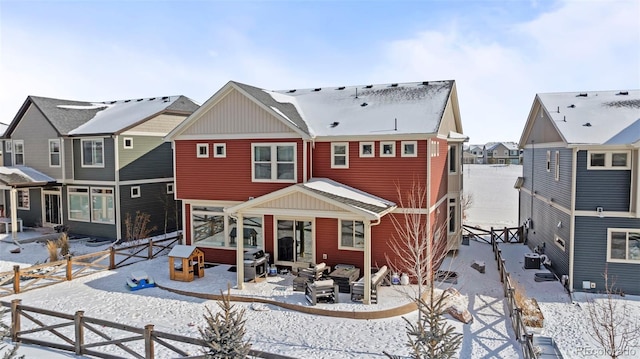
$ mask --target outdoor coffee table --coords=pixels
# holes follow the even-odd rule
[[[360,268],[338,268],[329,274],[329,278],[333,279],[336,284],[338,284],[340,293],[350,293],[350,283],[358,280],[360,273]]]

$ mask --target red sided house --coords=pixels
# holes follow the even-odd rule
[[[387,264],[385,253],[393,259],[388,240],[396,234],[390,216],[402,216],[408,213],[425,214],[433,235],[447,240],[450,249],[456,249],[461,239],[462,147],[465,138],[462,132],[455,81],[440,81],[276,91],[266,90],[232,81],[225,85],[165,138],[173,144],[175,160],[176,198],[183,202],[184,243],[202,248],[207,262],[232,264],[243,263],[244,250],[259,248],[270,254],[272,263],[296,268],[323,262],[332,266],[340,263],[355,264],[367,278],[372,268]],[[417,181],[426,191],[426,203],[423,208],[399,208],[398,189],[408,191]],[[242,288],[244,265],[237,265],[238,288]],[[370,291],[365,287],[366,303]]]

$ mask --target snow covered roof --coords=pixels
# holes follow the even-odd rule
[[[197,248],[195,246],[181,245],[174,245],[174,246],[171,250],[168,255],[169,257],[182,258],[189,258],[192,254]]]
[[[0,183],[4,184],[4,185],[13,187],[32,186],[44,185],[50,183],[56,183],[55,179],[44,174],[30,167],[22,166],[0,166]]]
[[[453,80],[438,81],[350,86],[274,91],[261,90],[261,94],[251,87],[251,94],[268,106],[278,109],[285,114],[287,119],[312,136],[334,136],[380,134],[402,134],[433,133],[437,132],[454,84]],[[235,83],[244,88],[249,86]]]
[[[537,95],[546,112],[551,118],[558,131],[568,144],[631,144],[640,141],[640,90],[619,91],[570,92],[562,93],[546,93]]]
[[[185,96],[169,96],[141,99],[95,102],[88,102],[67,100],[30,96],[26,102],[32,101],[40,110],[61,135],[73,136],[99,134],[113,134],[127,129],[162,112],[171,112],[189,114],[197,109],[198,105]],[[10,125],[12,129],[16,120]],[[20,114],[15,118],[19,120]]]
[[[395,203],[384,199],[359,190],[341,183],[325,178],[313,178],[307,182],[298,185],[341,203],[369,212],[376,214],[380,214],[396,206]]]

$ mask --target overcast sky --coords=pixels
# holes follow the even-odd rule
[[[202,104],[228,81],[233,80],[272,90],[456,79],[464,132],[473,144],[494,141],[518,141],[536,93],[547,92],[640,89],[640,0],[589,1],[501,0],[455,1],[174,1],[0,1],[0,121],[9,124],[28,95],[87,101],[100,101],[182,94]]]

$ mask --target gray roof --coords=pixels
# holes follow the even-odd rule
[[[379,215],[387,211],[392,208],[396,207],[395,203],[373,195],[349,186],[326,178],[311,178],[308,182],[297,185],[322,196],[347,205]]]

